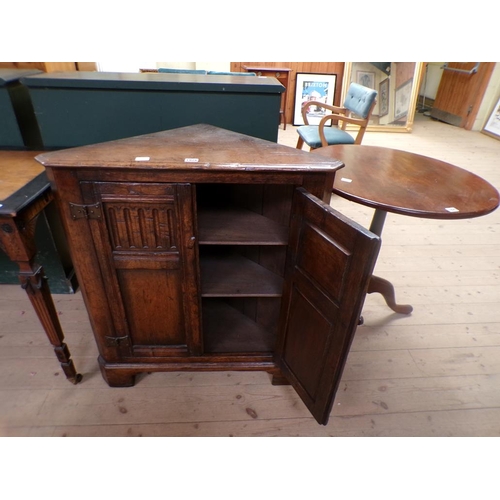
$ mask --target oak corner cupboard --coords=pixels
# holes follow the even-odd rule
[[[310,153],[209,125],[201,124],[141,136],[43,154],[36,158],[46,167],[65,226],[74,263],[99,350],[99,363],[103,377],[110,386],[132,386],[138,372],[193,370],[263,370],[271,373],[274,383],[291,383],[318,422],[326,425],[357,323],[380,244],[379,238],[331,208],[328,204],[335,173],[343,164]]]

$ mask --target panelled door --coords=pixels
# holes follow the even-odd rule
[[[202,349],[199,321],[198,289],[196,279],[198,266],[195,248],[193,187],[188,184],[82,182],[81,187],[88,213],[94,214],[88,217],[98,257],[115,331],[108,334],[104,344],[109,347],[116,346],[121,358],[146,358],[168,356],[180,356],[200,353]]]
[[[495,64],[491,62],[450,62],[445,65],[434,103],[430,113],[431,117],[450,124],[470,130],[472,129],[476,117]]]
[[[320,425],[327,423],[352,339],[358,324],[368,284],[380,247],[379,237],[345,217],[317,198],[298,187],[295,193],[280,328],[275,359],[283,374],[293,386]]]

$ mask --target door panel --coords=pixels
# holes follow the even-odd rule
[[[182,287],[181,278],[178,272],[170,270],[160,273],[156,270],[139,269],[129,270],[131,269],[117,271],[121,294],[126,314],[132,346],[139,346],[186,345],[184,326],[184,319],[182,313]]]
[[[81,183],[86,203],[100,203],[102,216],[89,221],[96,245],[102,273],[108,286],[107,292],[115,329],[115,336],[121,338],[119,348],[122,357],[151,357],[193,354],[201,351],[198,315],[198,297],[196,279],[196,257],[194,249],[193,202],[192,186],[185,184]]]
[[[353,336],[356,330],[370,277],[380,248],[380,238],[345,217],[317,198],[298,187],[295,193],[282,313],[276,355],[276,362],[285,376],[289,380],[319,423],[327,424],[335,395]]]

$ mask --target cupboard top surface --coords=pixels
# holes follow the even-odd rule
[[[280,83],[273,79],[264,79],[249,75],[244,76],[188,74],[146,73],[92,72],[73,71],[75,72],[57,72],[45,73],[31,77],[24,78],[23,83],[30,88],[60,88],[83,89],[104,89],[174,91],[247,92],[251,92],[280,94],[284,89]]]
[[[35,159],[47,167],[92,168],[114,168],[142,170],[158,169],[167,170],[260,171],[267,170],[291,172],[333,172],[345,166],[340,160],[327,158],[308,152],[205,124],[199,124],[140,136],[41,154]]]
[[[20,78],[25,77],[36,74],[41,72],[40,70],[20,69],[6,69],[0,68],[0,87],[4,86],[9,83],[18,81]]]

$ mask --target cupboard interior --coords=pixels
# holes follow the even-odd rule
[[[201,292],[202,322],[204,348],[205,354],[243,354],[270,355],[274,350],[277,333],[284,276],[292,198],[294,185],[197,184],[196,190],[197,218]]]

